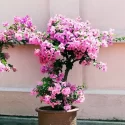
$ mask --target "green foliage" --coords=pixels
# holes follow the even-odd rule
[[[5,65],[7,64],[7,61],[5,59],[1,59],[1,63]]]
[[[125,41],[125,37],[121,37],[120,38],[116,38],[113,40],[117,42],[120,41]]]
[[[62,72],[63,64],[64,64],[63,60],[59,59],[55,61],[54,64],[54,70],[53,68],[54,73],[59,74],[59,72]]]
[[[39,96],[44,96],[45,94],[49,94],[48,88],[52,85],[52,79],[49,77],[45,77],[42,79],[43,85],[41,86],[38,85],[37,87],[37,91],[40,93],[36,96],[38,97]]]

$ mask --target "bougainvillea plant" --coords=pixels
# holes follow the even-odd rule
[[[111,29],[108,31],[101,31],[97,29],[93,29],[88,21],[84,22],[81,22],[80,17],[75,20],[67,18],[61,15],[56,15],[55,17],[50,19],[48,24],[47,31],[41,35],[40,49],[36,49],[35,51],[35,55],[39,57],[39,59],[41,66],[41,73],[47,73],[49,77],[44,77],[33,90],[31,94],[35,95],[38,97],[40,97],[40,101],[50,105],[53,109],[60,109],[69,110],[72,108],[72,104],[75,103],[80,103],[84,101],[85,97],[84,98],[83,88],[84,87],[80,86],[73,85],[67,81],[68,74],[70,70],[72,70],[73,67],[75,62],[80,62],[78,63],[84,66],[90,65],[94,65],[97,68],[102,70],[105,71],[107,70],[106,64],[102,62],[98,62],[97,59],[100,47],[107,47],[112,44],[113,38],[113,30]]]
[[[9,54],[4,52],[4,49],[11,47],[9,46],[13,47],[17,44],[30,44],[39,45],[40,49],[36,49],[34,53],[39,59],[41,66],[41,73],[45,74],[46,73],[49,77],[44,77],[32,91],[31,94],[35,95],[40,98],[40,101],[50,105],[53,109],[64,110],[71,110],[73,103],[82,103],[85,99],[83,90],[83,86],[77,86],[70,83],[67,80],[69,72],[73,67],[75,62],[80,62],[78,63],[84,66],[93,65],[97,68],[106,71],[107,69],[106,64],[102,62],[97,61],[98,54],[101,47],[107,47],[112,44],[112,41],[120,41],[125,40],[125,37],[117,38],[113,39],[113,30],[111,29],[108,31],[101,31],[97,29],[92,28],[89,22],[81,22],[80,17],[75,20],[67,18],[61,15],[56,15],[55,17],[50,19],[48,24],[47,31],[43,33],[36,30],[36,28],[33,24],[31,19],[29,16],[21,17],[14,17],[14,21],[10,26],[6,21],[3,25],[6,30],[0,31],[0,72],[12,70],[16,72],[16,68],[12,64],[8,64],[7,59],[9,58]]]
[[[4,50],[4,49],[8,49],[10,46],[13,47],[17,44],[26,44],[26,42],[34,44],[33,43],[33,39],[32,41],[34,35],[34,33],[36,38],[37,34],[35,31],[35,26],[32,25],[32,21],[30,17],[29,16],[21,17],[16,17],[18,16],[14,17],[14,20],[12,24],[10,26],[7,22],[3,23],[3,25],[5,29],[6,30],[0,31],[0,72],[9,71],[10,71],[11,68],[15,73],[16,69],[13,65],[8,63],[7,61],[10,56],[9,57],[9,53],[5,53]]]

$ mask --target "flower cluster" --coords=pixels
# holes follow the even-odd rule
[[[34,96],[34,94],[38,97],[40,97],[40,100],[45,103],[50,105],[51,107],[55,109],[59,109],[70,110],[73,103],[78,103],[83,102],[85,98],[84,99],[83,87],[72,85],[68,82],[67,81],[68,74],[69,72],[73,67],[74,63],[78,61],[79,63],[80,64],[84,66],[92,64],[97,68],[102,70],[105,71],[107,70],[106,64],[101,62],[97,61],[98,54],[101,47],[108,47],[111,43],[112,45],[113,37],[113,31],[111,28],[109,31],[105,31],[101,32],[100,30],[92,28],[89,22],[88,21],[84,22],[81,22],[79,17],[75,20],[67,18],[61,15],[56,15],[55,17],[50,19],[47,28],[47,32],[40,35],[40,40],[41,42],[39,44],[40,48],[35,50],[34,54],[39,57],[39,59],[41,66],[41,72],[43,73],[47,73],[49,77],[43,77],[42,82],[37,85],[37,87],[31,92]],[[65,68],[65,72],[63,74],[63,72],[64,67]]]
[[[16,17],[18,16],[14,17],[14,20],[12,24],[11,25],[7,23],[8,22],[3,23],[3,27],[6,29],[2,31],[0,31],[0,72],[9,71],[11,68],[14,71],[16,71],[16,68],[12,65],[7,63],[7,59],[9,58],[9,54],[4,52],[3,51],[4,48],[8,48],[9,46],[14,47],[15,44],[26,44],[24,43],[39,44],[40,42],[40,35],[37,31],[36,33],[36,29],[35,27],[32,23],[32,21],[30,17],[29,16],[21,17]]]
[[[78,86],[77,88],[76,86],[71,84],[67,82],[62,82],[61,80],[63,79],[57,80],[57,76],[54,76],[53,74],[52,78],[48,77],[43,79],[42,82],[39,82],[36,88],[32,90],[31,94],[34,95],[38,96],[40,97],[40,101],[50,105],[53,108],[58,109],[62,109],[66,110],[66,111],[71,109],[72,103],[80,103],[84,101],[85,99],[82,87]]]
[[[99,49],[102,47],[107,47],[112,43],[113,39],[113,30],[111,29],[108,31],[104,31],[102,32],[97,29],[93,29],[88,21],[86,22],[80,22],[79,19],[75,20],[67,18],[61,15],[57,15],[53,18],[51,18],[48,24],[47,30],[46,37],[40,37],[42,38],[42,42],[40,44],[40,49],[35,50],[35,56],[36,54],[39,58],[41,64],[43,65],[43,64],[47,66],[48,64],[57,60],[59,56],[62,57],[66,58],[59,63],[65,64],[67,59],[68,64],[70,62],[72,62],[73,63],[77,61],[84,66],[86,65],[90,65],[92,63],[98,68],[103,70],[104,72],[106,69],[106,65],[100,62],[97,62],[98,52],[99,54]]]
[[[49,35],[51,40],[56,41],[53,43],[57,42],[56,44],[61,53],[66,53],[67,50],[68,56],[69,54],[72,58],[72,59],[80,61],[81,64],[84,65],[88,65],[92,62],[96,62],[100,47],[107,47],[112,43],[113,39],[113,31],[111,28],[109,31],[105,31],[101,32],[97,29],[93,29],[88,21],[84,22],[80,22],[80,21],[79,17],[77,20],[70,19],[60,15],[58,15],[48,21],[50,22],[48,24],[47,32]]]

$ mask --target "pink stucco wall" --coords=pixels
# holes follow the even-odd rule
[[[81,84],[84,82],[87,88],[85,92],[86,99],[85,103],[79,105],[80,109],[78,114],[78,118],[84,119],[90,119],[88,118],[97,119],[114,119],[112,118],[121,119],[125,119],[124,107],[125,103],[125,91],[124,93],[125,85],[125,55],[124,57],[125,49],[125,43],[116,43],[108,48],[104,48],[100,50],[99,60],[107,63],[108,67],[108,71],[105,73],[91,66],[89,67],[83,67],[76,64],[73,70],[69,75],[69,79],[72,83]],[[102,29],[115,28],[117,33],[120,35],[124,35],[124,23],[125,18],[123,14],[125,1],[123,0],[61,0],[63,1],[55,0],[37,0],[37,2],[33,0],[23,0],[19,1],[15,0],[5,0],[1,2],[0,15],[0,22],[8,20],[12,22],[13,15],[22,16],[27,14],[31,16],[35,25],[37,26],[39,30],[43,31],[46,29],[46,25],[49,18],[50,17],[60,13],[72,18],[74,18],[80,15],[83,20],[90,20],[93,26]],[[18,71],[15,73],[12,72],[8,73],[0,73],[0,114],[9,115],[37,115],[34,108],[41,105],[38,100],[34,97],[30,96],[29,92],[36,84],[36,82],[42,78],[42,74],[40,74],[40,66],[37,58],[33,55],[34,49],[39,46],[27,45],[25,46],[17,46],[8,50],[11,56],[9,61],[17,67]],[[117,5],[121,8],[119,10]]]

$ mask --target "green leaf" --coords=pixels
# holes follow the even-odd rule
[[[11,69],[13,66],[14,65],[8,64],[8,65]]]
[[[54,47],[57,51],[59,47],[56,45]]]
[[[7,64],[7,61],[4,59],[3,60],[2,58],[1,63],[5,65]]]

